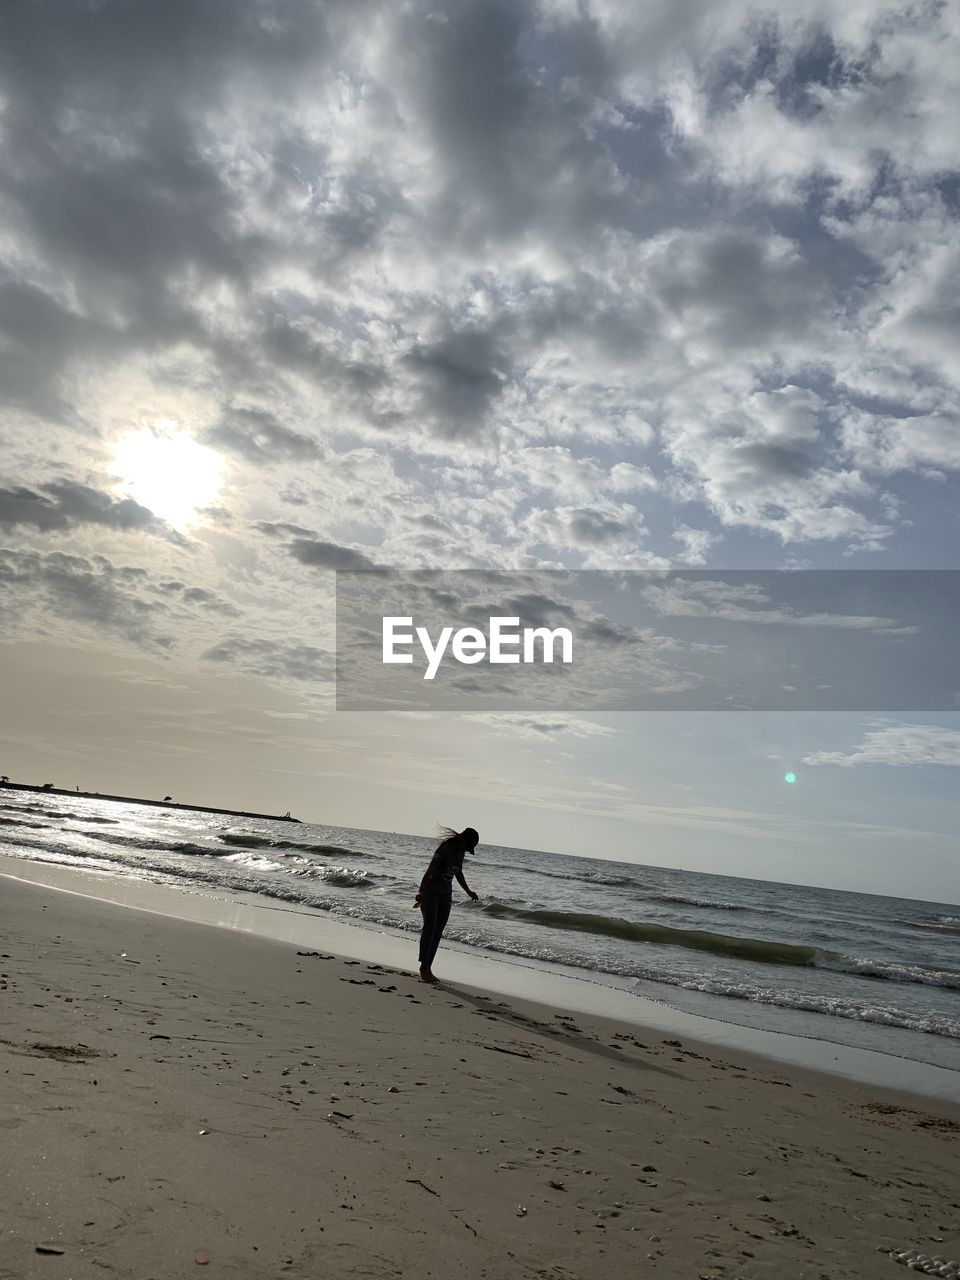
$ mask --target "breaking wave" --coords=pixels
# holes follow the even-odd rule
[[[778,990],[741,982],[730,982],[703,976],[688,977],[654,971],[641,975],[645,980],[693,991],[803,1012],[821,1014],[850,1020],[900,1028],[953,1039],[960,1039],[960,1022],[936,1011],[914,1012],[882,1005],[863,1005],[841,997],[809,993],[796,990]]]
[[[276,840],[255,834],[227,832],[216,837],[221,842],[234,847],[257,849],[267,849],[305,853],[324,856],[343,856],[367,858],[377,858],[375,855],[342,846],[320,843],[305,843],[287,840]]]
[[[482,908],[485,913],[495,917],[509,917],[552,928],[574,931],[631,941],[681,947],[712,954],[771,964],[802,966],[812,966],[820,953],[815,948],[765,939],[745,938],[699,930],[678,929],[662,925],[629,921],[618,917],[532,908],[520,908],[497,902],[491,902]]]

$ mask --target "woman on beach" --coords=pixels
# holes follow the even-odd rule
[[[462,869],[464,855],[475,850],[479,841],[478,832],[469,826],[459,833],[449,828],[441,828],[444,839],[437,848],[421,882],[414,906],[420,908],[423,918],[419,955],[421,982],[436,982],[431,966],[450,913],[452,902],[452,884],[454,877],[474,902],[479,896],[466,883]]]

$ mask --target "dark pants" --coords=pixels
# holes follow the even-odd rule
[[[452,899],[444,896],[423,895],[420,908],[423,916],[423,925],[420,939],[419,960],[421,967],[430,968],[437,951],[451,909]]]

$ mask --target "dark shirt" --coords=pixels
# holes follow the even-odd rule
[[[428,870],[430,878],[422,891],[422,895],[439,896],[452,898],[452,886],[455,876],[462,871],[464,853],[452,838],[441,843],[434,854]]]

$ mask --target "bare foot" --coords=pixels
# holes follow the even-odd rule
[[[432,971],[428,968],[421,966],[420,969],[420,981],[428,983],[435,983],[439,980],[432,974]]]

